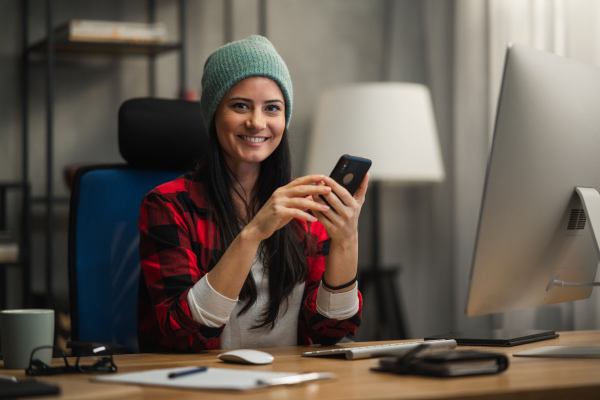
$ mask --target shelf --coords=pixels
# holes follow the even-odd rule
[[[141,43],[119,42],[101,42],[63,40],[54,40],[54,48],[55,52],[66,53],[79,53],[113,55],[133,55],[154,56],[165,52],[182,49],[181,44],[173,42],[158,44]],[[47,40],[43,40],[27,48],[30,52],[41,52],[46,51],[47,45]]]

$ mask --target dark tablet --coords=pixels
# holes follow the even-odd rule
[[[446,334],[425,337],[425,340],[442,339],[455,339],[458,345],[485,346],[495,346],[508,347],[544,340],[555,338],[559,336],[554,330],[520,330],[498,329],[487,329],[483,330],[478,330],[451,332]]]

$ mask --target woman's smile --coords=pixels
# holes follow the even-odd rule
[[[267,140],[269,139],[265,137],[259,137],[243,136],[239,136],[241,139],[248,143],[248,145],[251,145],[251,147],[259,147],[260,145],[261,144]]]

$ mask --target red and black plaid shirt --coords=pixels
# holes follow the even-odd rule
[[[139,218],[141,271],[138,299],[138,339],[141,352],[172,351],[197,351],[217,348],[219,339],[224,327],[214,328],[200,324],[192,318],[187,300],[188,292],[194,284],[214,267],[223,254],[218,241],[218,231],[213,210],[207,207],[203,184],[192,180],[192,174],[187,174],[172,181],[159,186],[145,196],[140,209],[141,214]],[[307,251],[309,277],[305,285],[298,327],[298,344],[335,344],[348,333],[355,334],[361,321],[362,299],[359,292],[359,310],[355,316],[345,320],[328,319],[316,312],[316,295],[327,260],[330,240],[324,227],[319,222],[304,224],[309,245]]]

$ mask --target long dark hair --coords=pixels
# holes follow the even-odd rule
[[[217,136],[214,122],[209,130],[209,149],[198,166],[198,172],[206,187],[206,197],[216,214],[221,250],[225,251],[240,232],[242,226],[248,222],[267,201],[276,189],[289,183],[292,175],[291,158],[287,127],[284,131],[280,144],[270,156],[262,162],[260,172],[253,193],[246,194],[235,191],[235,195],[243,201],[246,207],[247,221],[243,219],[234,204],[232,193],[234,177],[226,163]],[[305,281],[308,276],[308,267],[306,257],[304,230],[296,219],[289,223],[260,244],[259,254],[268,277],[269,287],[269,301],[261,316],[263,320],[253,328],[258,328],[270,325],[274,327],[281,305],[287,306],[287,299],[297,284]],[[257,288],[253,276],[249,274],[238,297],[248,301],[238,315],[242,315],[254,305],[257,299]]]

